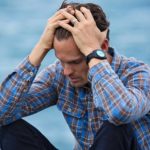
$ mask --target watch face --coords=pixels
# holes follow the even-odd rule
[[[94,51],[93,52],[86,56],[86,63],[88,64],[91,59],[94,58],[101,59],[102,60],[107,59],[105,52],[102,50],[99,49]]]
[[[105,53],[103,51],[99,50],[97,51],[97,55],[101,57],[105,57]]]

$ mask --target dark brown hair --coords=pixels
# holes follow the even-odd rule
[[[109,22],[107,19],[105,14],[101,7],[99,5],[91,3],[67,3],[66,0],[62,3],[62,4],[60,8],[58,9],[66,8],[68,5],[73,7],[75,9],[80,10],[81,7],[85,7],[90,10],[96,23],[96,24],[100,31],[103,31],[107,29],[108,27],[109,28]],[[70,32],[65,29],[61,27],[60,27],[56,29],[55,34],[56,38],[59,40],[67,39],[71,36],[72,36]],[[108,29],[107,36],[108,41],[109,39],[109,29]]]

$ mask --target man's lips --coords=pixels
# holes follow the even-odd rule
[[[80,79],[78,78],[69,78],[71,82],[79,82]]]

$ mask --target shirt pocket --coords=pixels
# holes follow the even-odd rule
[[[57,101],[57,106],[60,111],[62,111],[62,113],[76,118],[82,118],[84,116],[85,112],[84,107],[80,106],[82,105],[75,104],[68,100],[64,100],[62,97],[61,99],[59,99],[58,103]]]
[[[60,100],[59,98],[57,105],[58,109],[62,112],[67,123],[71,130],[75,136],[75,137],[79,137],[81,136],[82,128],[83,130],[84,120],[84,116],[86,112],[84,108],[81,106],[73,103],[68,100],[64,100],[62,97]]]

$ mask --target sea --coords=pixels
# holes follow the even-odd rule
[[[29,55],[34,46],[38,41],[49,18],[55,13],[60,6],[63,0],[27,0],[23,1],[19,0],[0,0],[0,84],[8,76],[25,57]],[[101,5],[104,10],[105,11],[110,22],[110,45],[115,48],[117,52],[128,57],[134,57],[141,60],[150,65],[150,0],[124,0],[79,0],[73,1],[67,1],[70,2],[78,2],[85,3],[90,2],[95,3]],[[23,118],[28,121],[42,132],[59,150],[72,150],[74,145],[75,139],[65,121],[61,112],[57,110],[56,106],[47,108],[47,109],[28,117]],[[46,66],[54,62],[56,59],[53,51],[50,51],[46,57],[41,65],[40,70],[42,70]]]

